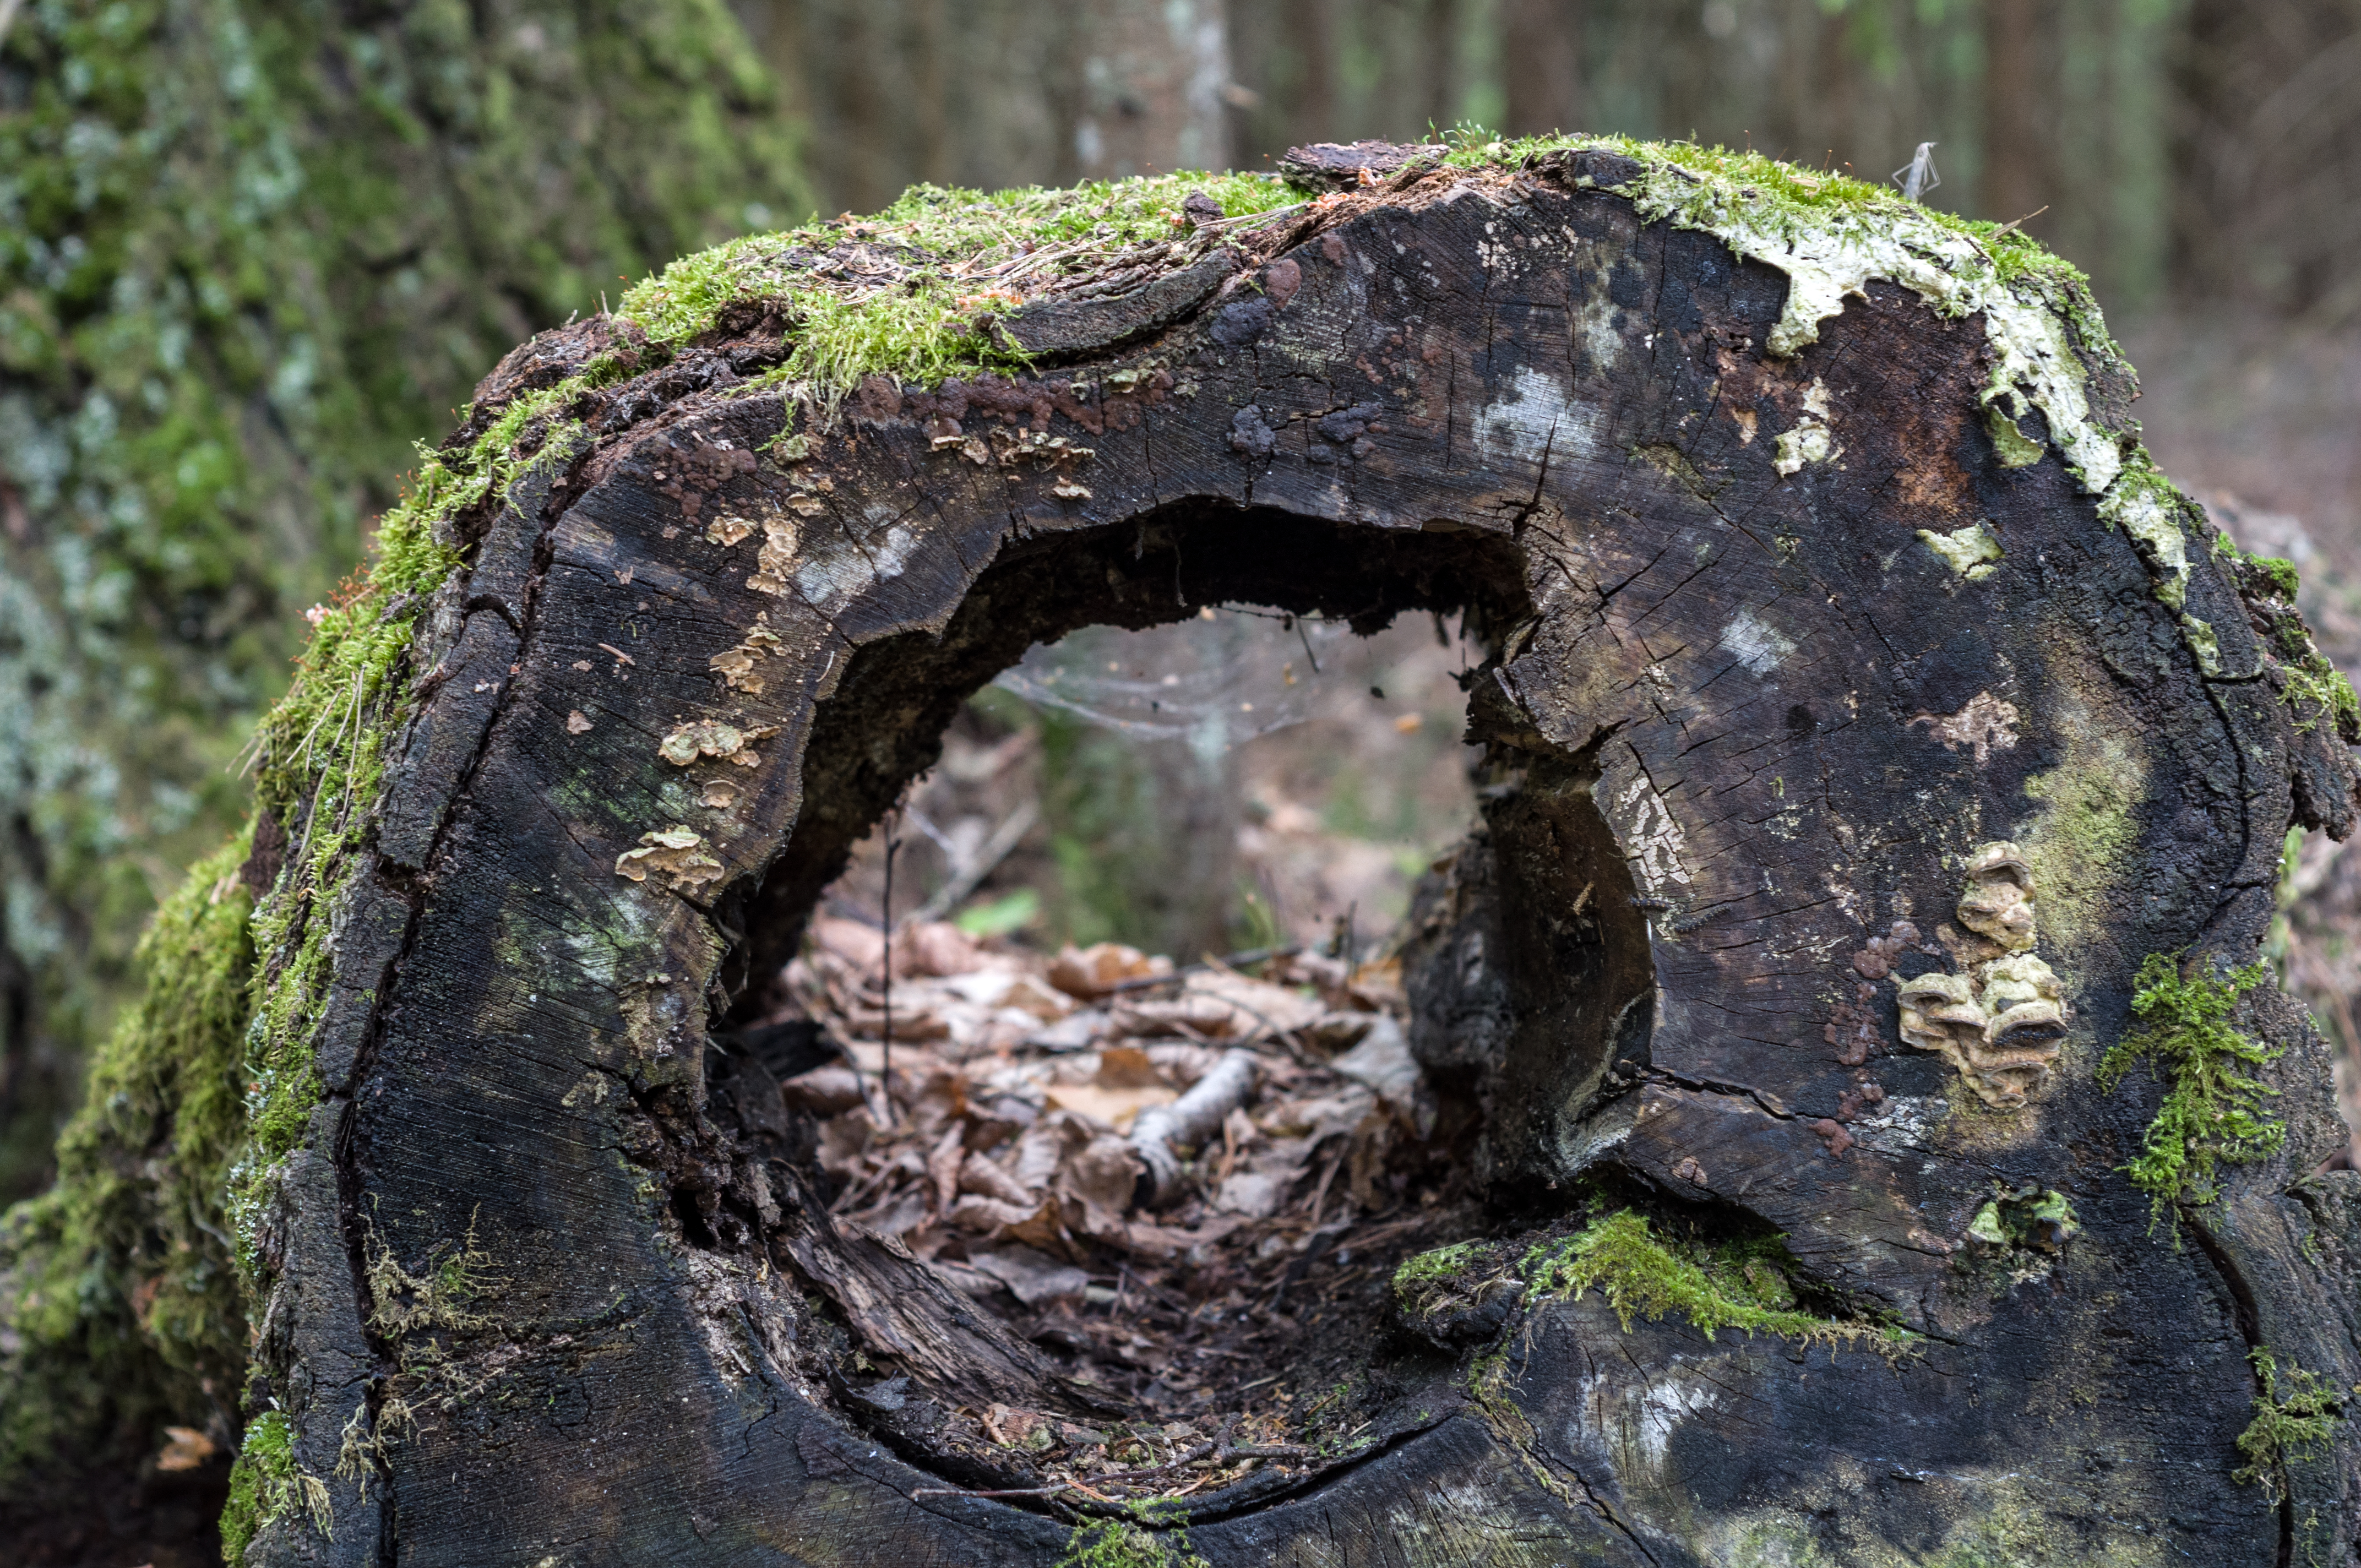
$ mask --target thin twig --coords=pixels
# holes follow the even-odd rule
[[[884,943],[882,951],[881,1013],[882,1061],[880,1078],[889,1118],[893,1108],[891,1058],[892,1034],[891,989],[895,926],[892,914],[894,864],[898,844],[898,814],[888,822],[884,850],[884,883],[882,907]]]
[[[2019,228],[2024,224],[2049,210],[2049,205],[2045,203],[2042,207],[2002,225],[1994,230],[1989,237],[1996,239],[2002,235]]]

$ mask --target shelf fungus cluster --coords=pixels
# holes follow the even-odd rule
[[[1967,861],[1967,885],[1956,911],[1966,931],[1950,943],[1960,972],[1929,973],[1904,981],[1899,987],[1900,1032],[1907,1045],[1941,1054],[1957,1068],[1966,1084],[1990,1106],[2018,1109],[2046,1086],[2056,1065],[2068,1015],[2058,977],[2035,953],[2035,889],[2031,868],[2015,844],[1997,840],[1977,847]]]

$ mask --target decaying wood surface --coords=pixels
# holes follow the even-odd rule
[[[548,452],[478,530],[412,662],[426,693],[386,788],[373,869],[338,911],[337,1011],[319,1049],[325,1100],[272,1225],[280,1275],[257,1354],[335,1523],[280,1518],[249,1561],[423,1563],[1054,1563],[1076,1527],[1046,1505],[961,1496],[990,1466],[929,1453],[927,1398],[1087,1409],[1090,1400],[915,1264],[829,1220],[758,1068],[709,1079],[708,1024],[753,1014],[848,847],[924,764],[958,702],[1030,644],[1094,622],[1145,626],[1230,600],[1378,622],[1400,609],[1466,609],[1494,650],[1471,684],[1470,729],[1488,750],[1483,821],[1412,943],[1415,1043],[1431,1073],[1488,1111],[1478,1161],[1505,1238],[1531,1233],[1600,1181],[1732,1237],[1778,1232],[1819,1299],[1914,1333],[1896,1354],[1618,1316],[1598,1294],[1528,1303],[1480,1354],[1378,1346],[1374,1365],[1403,1391],[1371,1442],[1324,1468],[1194,1497],[1163,1551],[1218,1563],[2275,1563],[2349,1559],[2357,1509],[2348,1442],[2287,1465],[2288,1497],[2232,1479],[2258,1388],[2249,1350],[2356,1385],[2361,1199],[2351,1174],[2307,1175],[2338,1143],[2323,1052],[2296,1009],[2266,989],[2238,1016],[2275,1046],[2286,1146],[2163,1225],[2124,1176],[2158,1101],[2144,1073],[2107,1095],[2092,1081],[2148,953],[2246,962],[2267,930],[2289,821],[2349,828],[2352,770],[2330,724],[2298,727],[2231,575],[2192,537],[2185,608],[2219,639],[2211,678],[2131,536],[2104,523],[2053,450],[2010,466],[1983,418],[1987,334],[1875,280],[1790,357],[1766,352],[1789,282],[1708,235],[1641,220],[1610,155],[1340,182],[1343,192],[1138,295],[1011,314],[1035,371],[926,389],[873,378],[787,457],[778,397],[727,395],[777,333],[758,319],[614,391],[595,437]],[[2081,1227],[2055,1251],[1979,1251],[1967,1231],[1998,1190],[2062,1194]],[[601,347],[597,325],[526,347],[487,384],[478,418],[533,372]],[[389,1316],[382,1292],[464,1255],[467,1306]],[[2128,379],[2092,354],[2089,398],[2120,424]],[[864,1404],[869,1368],[906,1373],[923,1398]],[[1982,523],[1997,561],[1933,546]]]

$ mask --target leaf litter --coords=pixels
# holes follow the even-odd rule
[[[903,926],[888,938],[861,920],[821,916],[784,978],[796,1003],[846,1054],[785,1081],[786,1101],[812,1117],[834,1223],[886,1239],[1041,1351],[1065,1380],[1124,1420],[1085,1420],[996,1402],[951,1414],[999,1449],[992,1472],[1024,1483],[986,1491],[1115,1501],[1189,1497],[1265,1470],[1290,1475],[1334,1462],[1376,1441],[1364,1372],[1398,1261],[1475,1224],[1475,1200],[1453,1147],[1466,1130],[1444,1113],[1407,1047],[1399,967],[1285,948],[1184,965],[1112,942],[1045,955],[933,921]]]

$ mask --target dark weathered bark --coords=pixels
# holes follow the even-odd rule
[[[1789,280],[1706,233],[1641,219],[1620,158],[1583,151],[1524,170],[1411,170],[1239,237],[1241,282],[1134,348],[1047,349],[1032,374],[921,389],[880,378],[786,448],[779,398],[705,391],[699,369],[770,352],[776,319],[743,311],[660,373],[598,394],[615,415],[546,454],[485,518],[412,654],[421,707],[389,770],[368,865],[343,894],[310,1145],[292,1156],[267,1226],[260,1372],[335,1519],[334,1540],[286,1511],[255,1541],[251,1563],[1054,1563],[1071,1526],[1046,1508],[943,1493],[1021,1474],[1022,1457],[946,1440],[948,1409],[989,1399],[1084,1412],[1097,1397],[812,1201],[775,1097],[752,1070],[708,1069],[708,1025],[755,1006],[825,883],[933,748],[959,700],[1035,642],[1094,621],[1143,626],[1231,599],[1378,621],[1406,609],[1466,609],[1494,651],[1471,682],[1470,729],[1488,750],[1485,822],[1415,944],[1422,1053],[1491,1112],[1481,1156],[1511,1255],[1598,1183],[1728,1237],[1783,1232],[1802,1281],[1840,1321],[1885,1321],[1918,1334],[1890,1354],[1618,1317],[1598,1297],[1534,1300],[1459,1360],[1370,1331],[1378,1442],[1315,1473],[1190,1498],[1187,1548],[1213,1563],[2285,1563],[2297,1546],[2342,1562],[2355,1539],[2350,1443],[2287,1465],[2288,1502],[2234,1481],[2261,1345],[2343,1389],[2361,1379],[2351,1300],[2361,1242],[2356,1178],[2305,1175],[2338,1142],[2318,1042],[2276,992],[2249,997],[2239,1025],[2276,1045],[2287,1145],[2159,1229],[2119,1168],[2140,1146],[2156,1089],[2094,1083],[2147,954],[2246,961],[2264,932],[2290,817],[2349,828],[2352,769],[2329,721],[2298,726],[2278,663],[2193,511],[2135,534],[2101,521],[2097,449],[1993,444],[1988,331],[1874,279],[1800,345],[1777,335]],[[1898,1032],[1898,986],[1943,982],[2026,945],[2066,1025],[1963,1043],[1965,1070]],[[2063,1195],[2081,1226],[2057,1251],[1969,1245],[1996,1187]],[[2096,422],[2121,426],[2129,381],[2103,345],[2059,337]],[[2185,612],[2161,600],[2186,528]],[[887,1398],[859,1365],[910,1378]]]

